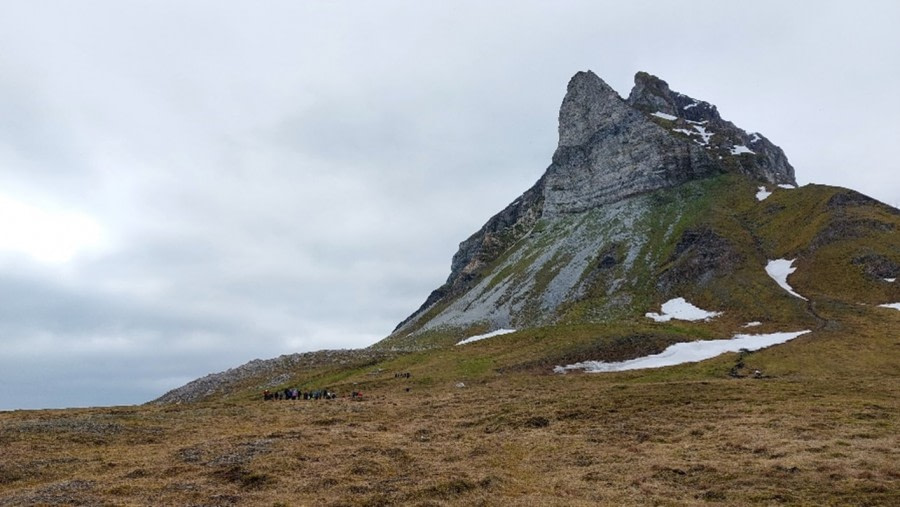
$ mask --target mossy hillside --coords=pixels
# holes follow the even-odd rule
[[[660,352],[667,346],[677,342],[725,338],[748,330],[718,318],[704,322],[680,322],[656,323],[646,319],[603,324],[587,324],[533,328],[464,345],[431,349],[344,370],[299,371],[278,387],[331,388],[343,393],[353,390],[378,390],[398,383],[419,388],[463,382],[484,383],[503,376],[522,374],[551,375],[554,366],[590,360],[618,361]],[[870,306],[824,303],[817,310],[836,324],[818,328],[787,343],[742,356],[744,375],[759,368],[765,375],[782,378],[881,377],[899,378],[895,355],[884,352],[897,346],[894,331],[900,323],[900,311]],[[596,375],[631,382],[656,382],[695,381],[728,378],[738,359],[736,352],[700,362],[669,367]],[[751,331],[755,333],[802,330],[803,326],[767,323]],[[265,379],[258,379],[256,383],[248,382],[244,393],[232,395],[229,399],[249,399],[257,396]],[[411,372],[412,379],[398,381],[393,377],[395,372]]]
[[[733,259],[729,262],[721,261],[715,267],[714,275],[707,283],[701,283],[697,280],[685,280],[680,289],[691,296],[702,307],[726,312],[725,318],[732,316],[748,321],[756,320],[764,322],[812,322],[804,302],[787,294],[764,272],[767,261],[778,257],[761,237],[758,224],[752,215],[762,208],[768,208],[767,200],[758,201],[755,196],[757,182],[735,175],[728,175],[720,180],[722,184],[709,188],[708,207],[696,227],[707,228],[725,241]],[[788,230],[774,229],[773,234],[790,235]]]
[[[770,258],[796,259],[794,265],[797,269],[790,279],[797,291],[814,299],[826,298],[849,302],[882,303],[900,296],[900,288],[879,278],[867,275],[857,260],[867,255],[878,255],[900,266],[900,217],[895,210],[874,201],[848,206],[833,205],[837,198],[850,192],[845,189],[820,185],[808,185],[798,189],[778,189],[759,206],[745,212],[747,221],[755,226],[754,231]]]
[[[705,309],[724,312],[690,337],[675,341],[700,338],[725,338],[743,330],[742,325],[752,320],[764,323],[753,332],[816,329],[836,319],[822,313],[823,305],[876,304],[899,301],[898,286],[866,273],[854,260],[866,255],[878,255],[900,264],[896,231],[897,214],[888,207],[861,202],[849,207],[829,205],[843,189],[814,185],[796,189],[775,189],[770,197],[760,202],[755,196],[759,182],[732,173],[633,198],[640,212],[610,216],[593,211],[553,221],[544,221],[484,270],[487,287],[527,286],[515,335],[491,339],[494,344],[518,340],[517,352],[492,351],[508,359],[494,364],[496,369],[574,355],[576,349],[593,346],[577,329],[587,325],[596,335],[610,339],[643,332],[633,330],[657,326],[643,316],[668,299],[680,296]],[[575,297],[559,306],[555,314],[541,306],[543,292],[575,256],[578,243],[566,243],[567,238],[576,235],[601,238],[572,293]],[[712,234],[728,253],[728,262],[713,259],[703,280],[688,278],[665,288],[659,282],[669,274],[697,262],[694,250],[677,251],[688,233]],[[492,330],[488,322],[461,327],[442,327],[405,338],[419,346],[448,347],[469,336]],[[797,257],[798,271],[789,278],[795,289],[813,299],[812,305],[783,291],[764,271],[769,259]],[[847,239],[833,232],[835,224],[885,223],[889,226],[860,227]],[[534,327],[544,338],[536,342],[529,334]],[[623,324],[634,329],[626,333],[615,327]],[[657,328],[646,334],[669,333]]]
[[[504,372],[522,371],[540,374],[550,374],[554,366],[589,360],[619,361],[660,352],[667,346],[678,342],[722,338],[732,331],[712,322],[693,323],[689,322],[655,323],[646,318],[635,322],[625,322],[532,328],[459,346],[448,346],[403,354],[393,358],[344,371],[329,369],[297,372],[289,379],[272,388],[298,387],[311,388],[331,387],[343,393],[351,390],[371,390],[395,381],[393,374],[397,372],[410,372],[412,377],[407,383],[420,386],[460,381],[486,381]],[[249,397],[255,396],[267,384],[261,380],[249,386]]]
[[[745,315],[757,316],[753,320],[789,320],[802,317],[804,313],[803,304],[774,305],[772,300],[782,302],[783,291],[764,273],[766,254],[760,251],[752,231],[741,218],[742,213],[754,206],[755,182],[738,175],[728,174],[653,193],[646,197],[650,205],[634,226],[632,241],[641,243],[640,253],[626,271],[622,265],[608,272],[606,277],[593,280],[584,292],[584,297],[570,304],[565,313],[565,322],[577,322],[581,320],[610,320],[639,317],[648,311],[657,310],[661,303],[674,297],[685,297],[699,306],[713,310],[723,310],[736,318]],[[708,266],[716,272],[712,280],[704,282],[688,278],[670,287],[659,287],[659,281],[668,272],[695,261],[691,256],[675,256],[676,247],[689,231],[708,231],[722,238],[741,261],[729,266]],[[613,291],[609,290],[611,280],[623,280],[622,284]],[[610,305],[610,300],[628,301],[619,307]],[[783,309],[773,311],[776,306]]]

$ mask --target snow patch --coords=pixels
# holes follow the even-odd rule
[[[489,338],[496,336],[515,332],[517,330],[511,329],[499,329],[494,331],[484,334],[472,336],[468,338],[464,339],[455,345],[461,345]]]
[[[755,152],[751,150],[747,147],[743,145],[734,145],[729,152],[733,155],[737,155],[746,153],[747,154],[755,154]]]
[[[694,129],[698,132],[702,139],[702,145],[708,145],[710,139],[714,134],[706,130],[706,128],[699,124],[693,124]]]
[[[758,201],[762,201],[768,197],[772,194],[772,192],[767,190],[765,186],[762,186],[758,187],[758,192],[756,193],[756,197]]]
[[[794,185],[790,184],[778,184],[778,187],[784,189],[794,189],[798,188]]]
[[[794,272],[797,268],[791,266],[796,259],[788,260],[784,259],[770,260],[765,269],[768,275],[776,281],[780,287],[781,287],[790,294],[801,299],[809,301],[808,299],[796,293],[787,281],[787,277]]]
[[[656,368],[700,361],[714,357],[726,352],[737,352],[743,349],[753,351],[774,345],[783,343],[802,335],[810,332],[810,329],[796,332],[787,332],[755,335],[739,334],[730,339],[699,341],[679,343],[670,346],[661,353],[619,362],[586,361],[565,366],[558,366],[553,369],[555,373],[565,373],[569,370],[583,370],[589,373],[622,371],[647,368]]]
[[[672,121],[673,121],[677,119],[677,118],[678,117],[658,111],[651,114],[653,116],[667,120]]]
[[[891,283],[895,282],[896,280],[896,278],[884,278],[884,281]]]
[[[879,307],[892,308],[898,310],[900,310],[900,303],[894,303],[890,304],[885,304],[879,305]]]
[[[758,321],[753,321],[747,323],[743,326],[744,328],[755,327],[762,325],[762,323]]]
[[[760,134],[758,133],[754,133],[753,132],[752,137],[750,140],[750,144],[755,143],[761,140]]]
[[[662,314],[658,314],[654,312],[646,313],[646,317],[650,318],[658,322],[666,322],[672,319],[692,321],[705,320],[718,316],[722,312],[710,312],[699,308],[686,301],[684,298],[679,297],[668,301],[662,304],[661,308]]]
[[[698,102],[694,102],[685,106],[681,109],[686,110],[687,110],[697,106],[700,104]]]
[[[694,142],[701,146],[708,146],[710,138],[714,135],[712,132],[707,131],[703,124],[707,123],[707,121],[697,122],[698,121],[685,120],[695,129],[693,130],[678,128],[671,129],[674,131],[685,134],[689,136],[698,135],[702,138],[700,140],[694,139]]]

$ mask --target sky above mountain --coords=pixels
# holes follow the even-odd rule
[[[900,52],[900,3],[885,1],[820,2],[815,6],[769,1],[753,2],[353,2],[101,1],[4,2],[0,34],[0,409],[142,403],[197,377],[255,359],[317,349],[363,347],[384,337],[446,279],[456,246],[541,177],[557,144],[557,112],[571,75],[590,68],[625,97],[639,69],[658,75],[676,90],[717,105],[722,116],[748,131],[759,131],[785,150],[801,183],[823,183],[853,188],[895,206],[900,205],[896,144],[900,136]]]

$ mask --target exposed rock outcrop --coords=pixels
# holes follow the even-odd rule
[[[720,172],[726,169],[711,157],[704,148],[675,135],[653,121],[650,117],[623,100],[604,82],[592,72],[579,72],[570,81],[559,113],[559,144],[546,175],[543,216],[547,217],[567,213],[575,213],[618,201],[626,197],[674,185]]]
[[[168,392],[149,403],[154,404],[182,403],[199,401],[214,396],[238,391],[237,387],[246,381],[259,383],[256,387],[263,389],[272,387],[288,382],[295,373],[329,366],[344,367],[360,366],[376,362],[390,357],[388,353],[367,349],[345,349],[343,350],[324,350],[286,355],[266,360],[256,359],[237,367],[204,376]]]
[[[666,82],[645,72],[638,72],[635,77],[635,84],[627,100],[631,106],[649,115],[664,127],[685,137],[701,147],[729,170],[734,170],[769,183],[796,185],[794,171],[783,151],[759,133],[749,134],[732,123],[721,118],[716,106],[671,90]]]

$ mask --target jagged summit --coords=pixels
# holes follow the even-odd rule
[[[481,328],[533,327],[567,321],[577,322],[614,319],[634,313],[634,300],[672,293],[688,281],[710,283],[750,259],[735,244],[745,239],[728,238],[706,227],[684,232],[683,217],[702,216],[702,192],[712,192],[725,179],[754,189],[759,185],[795,184],[794,172],[782,150],[758,133],[749,134],[721,117],[715,106],[671,90],[665,81],[642,71],[636,74],[634,87],[626,100],[592,71],[581,71],[571,77],[559,111],[559,141],[548,169],[534,185],[461,244],[451,263],[451,272],[445,284],[433,291],[422,306],[396,328],[385,344],[418,343],[423,335],[456,336]],[[698,261],[664,257],[673,248],[682,256],[700,256]]]
[[[751,135],[721,118],[715,106],[671,90],[666,82],[645,72],[637,72],[635,84],[627,100],[623,100],[611,87],[590,70],[576,73],[571,79],[559,113],[559,144],[547,173],[544,214],[578,212],[637,194],[721,172],[739,172],[768,183],[796,184],[794,172],[782,150],[757,133]]]
[[[621,99],[616,92],[591,71],[577,73],[571,80],[559,114],[559,144],[546,175],[544,216],[583,211],[620,200],[629,196],[677,184],[727,170],[709,150],[656,123],[655,119]]]
[[[651,116],[665,128],[685,136],[721,159],[728,168],[770,183],[796,185],[793,167],[789,163],[783,151],[759,133],[749,134],[721,117],[715,105],[672,91],[664,80],[644,72],[638,72],[634,79],[635,84],[626,101],[629,105]]]

